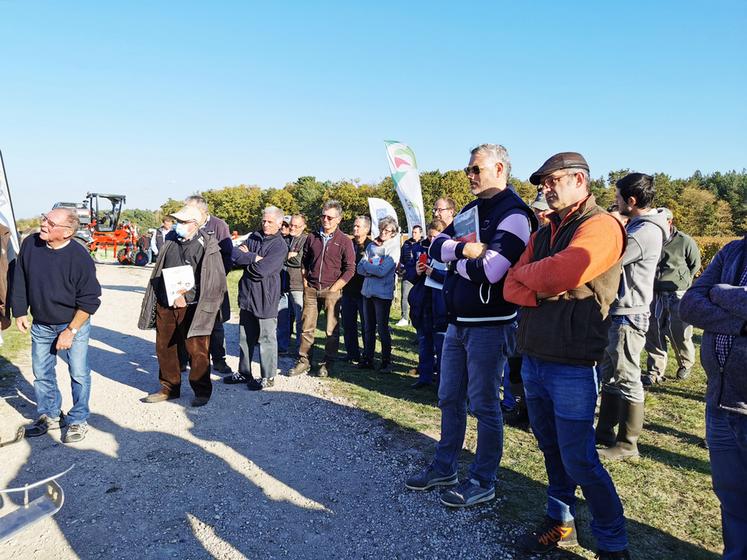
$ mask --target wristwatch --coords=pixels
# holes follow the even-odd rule
[[[79,332],[77,328],[69,327],[67,328],[73,333],[71,334],[75,335]]]

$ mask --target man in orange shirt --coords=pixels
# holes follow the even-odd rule
[[[596,365],[603,357],[607,341],[609,307],[615,299],[621,271],[620,261],[625,245],[625,233],[620,223],[598,207],[589,191],[589,165],[580,153],[564,152],[551,157],[530,178],[531,183],[540,186],[551,211],[547,216],[551,222],[533,234],[524,253],[507,275],[504,290],[504,298],[521,306],[517,348],[523,354],[522,373],[530,422],[544,456],[549,482],[546,518],[536,531],[522,536],[519,543],[527,552],[542,553],[555,547],[575,544],[575,489],[580,484],[592,515],[591,528],[599,546],[599,559],[629,558],[623,508],[610,476],[600,462],[594,443],[594,414],[598,388]]]

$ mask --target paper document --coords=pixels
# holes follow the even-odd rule
[[[480,242],[479,233],[479,218],[477,205],[459,214],[455,217],[453,222],[455,233],[455,240],[462,242]]]
[[[443,284],[435,280],[434,280],[430,276],[426,277],[424,285],[427,287],[443,290]],[[446,272],[447,268],[447,265],[438,261],[432,258],[429,264],[433,269]]]
[[[176,299],[181,295],[192,289],[195,285],[195,278],[193,268],[189,265],[167,268],[162,269],[162,276],[169,306],[173,306]]]

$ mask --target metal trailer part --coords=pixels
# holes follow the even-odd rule
[[[72,465],[67,470],[48,478],[23,487],[0,490],[0,494],[23,493],[23,504],[11,512],[0,517],[0,542],[4,541],[31,525],[58,512],[64,503],[64,491],[56,480],[71,470],[76,465]],[[29,502],[29,495],[30,491],[41,487],[45,488],[44,494]]]

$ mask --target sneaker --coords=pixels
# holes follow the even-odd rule
[[[402,318],[397,322],[395,326],[400,327],[404,327],[409,326],[409,322],[406,318]]]
[[[262,378],[260,379],[251,379],[247,384],[248,389],[252,391],[258,391],[270,388],[274,386],[274,378]]]
[[[246,383],[250,380],[246,375],[240,372],[233,372],[232,375],[223,378],[223,382],[227,384],[239,384]]]
[[[47,415],[43,414],[32,424],[24,428],[24,437],[28,438],[41,436],[45,434],[50,430],[56,429],[60,429],[65,426],[64,416],[61,412],[59,417],[48,417]]]
[[[294,367],[288,371],[287,376],[296,376],[304,374],[309,372],[311,368],[310,369],[310,364],[308,360],[304,358],[300,358]]]
[[[420,389],[432,387],[431,383],[418,380],[409,386],[413,389]]]
[[[215,361],[212,370],[222,374],[231,374],[234,372],[229,365],[224,361]]]
[[[520,536],[517,543],[525,552],[532,553],[545,553],[557,547],[565,547],[574,546],[578,544],[575,525],[575,521],[564,523],[545,516],[543,521],[536,531]]]
[[[458,484],[458,477],[457,473],[445,476],[437,474],[430,464],[426,469],[412,476],[407,479],[405,485],[408,489],[420,491],[424,491],[439,486],[452,486]]]
[[[651,386],[660,382],[661,377],[655,374],[651,373],[641,374],[641,381],[643,386]]]
[[[328,377],[333,371],[333,362],[321,362],[319,366],[317,373],[317,377]]]
[[[597,555],[594,557],[598,560],[630,560],[630,555],[627,549],[626,550],[611,552],[602,550],[598,550]]]
[[[447,491],[442,494],[440,500],[442,504],[451,507],[466,507],[489,501],[495,498],[495,485],[485,488],[475,479],[468,479],[455,488]]]
[[[691,373],[691,369],[682,366],[677,369],[676,375],[679,380],[683,380],[687,379],[690,375]]]
[[[85,437],[88,430],[88,425],[84,422],[82,423],[77,423],[71,424],[66,433],[64,439],[64,443],[74,443],[82,441]]]

